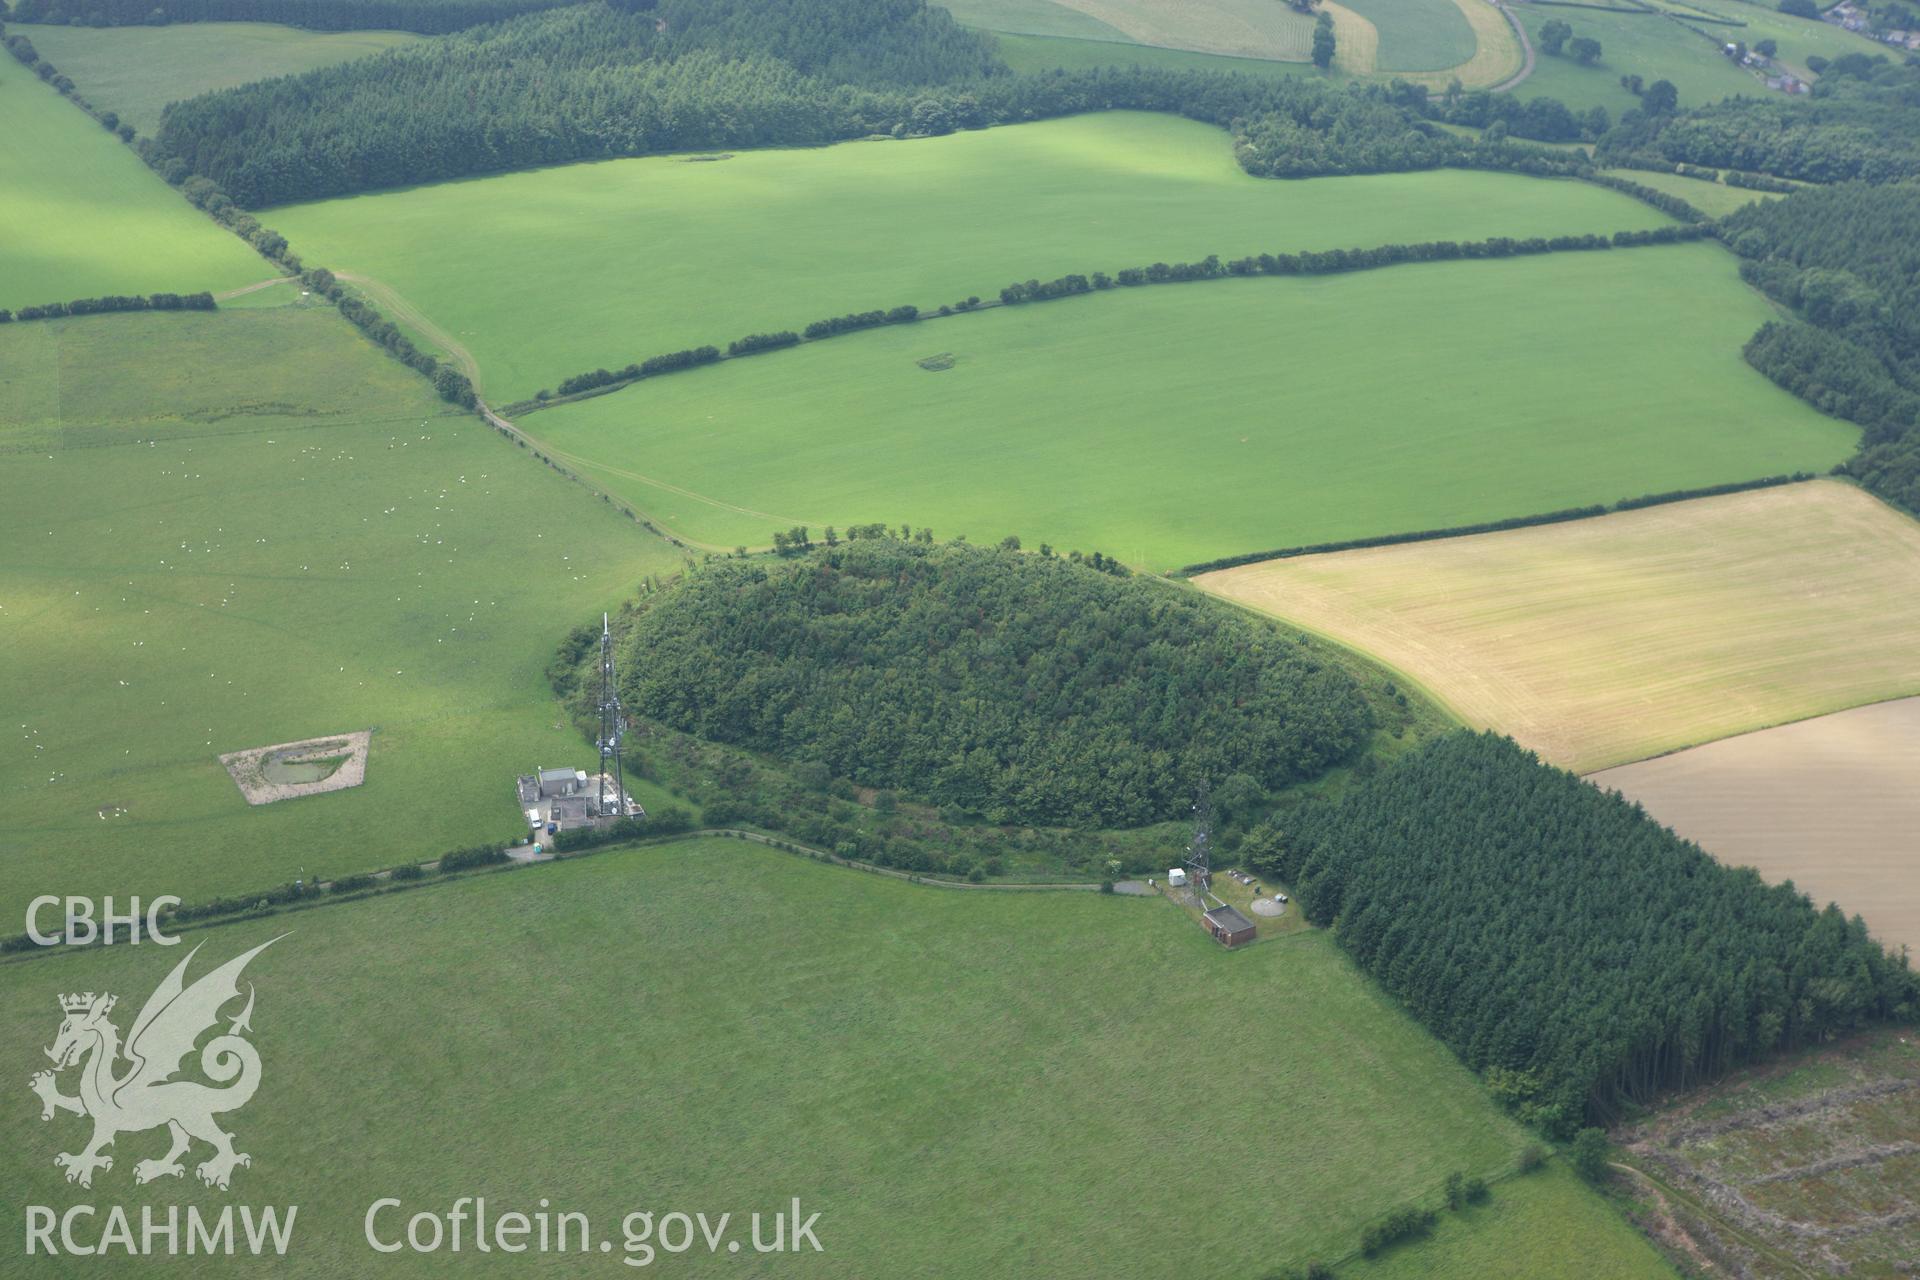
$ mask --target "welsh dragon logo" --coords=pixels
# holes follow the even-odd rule
[[[200,1072],[222,1088],[176,1077],[201,1036],[218,1025],[220,1009],[240,996],[238,978],[248,962],[279,938],[257,946],[186,986],[184,977],[197,945],[153,991],[133,1023],[123,1048],[118,1028],[109,1019],[117,998],[105,992],[61,996],[64,1018],[53,1046],[45,1051],[55,1066],[34,1075],[28,1083],[43,1103],[42,1121],[50,1120],[58,1110],[92,1118],[93,1137],[81,1151],[54,1156],[69,1181],[89,1188],[96,1170],[112,1170],[113,1158],[103,1152],[121,1135],[166,1126],[172,1145],[163,1158],[139,1160],[133,1168],[137,1184],[184,1173],[181,1160],[195,1140],[211,1145],[214,1154],[195,1168],[204,1184],[227,1190],[234,1168],[252,1163],[214,1119],[247,1104],[262,1078],[258,1050],[241,1034],[249,1031],[255,996],[249,983],[245,1007],[199,1053]],[[55,1074],[79,1065],[78,1096],[58,1092]]]

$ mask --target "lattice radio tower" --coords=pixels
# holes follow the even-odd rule
[[[1184,866],[1197,901],[1203,910],[1211,887],[1210,853],[1212,816],[1209,789],[1206,781],[1203,777],[1193,809],[1195,817],[1194,834],[1186,852]]]
[[[601,643],[601,659],[600,716],[598,740],[600,754],[599,815],[626,818],[628,811],[621,757],[622,717],[615,676],[613,645],[608,615],[603,613],[603,633]]]

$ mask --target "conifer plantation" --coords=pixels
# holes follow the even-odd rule
[[[1359,790],[1248,837],[1251,864],[1291,885],[1311,921],[1329,927],[1356,962],[1421,1019],[1525,1119],[1558,1136],[1611,1119],[1667,1089],[1693,1087],[1749,1061],[1920,1013],[1920,983],[1902,958],[1891,956],[1836,906],[1818,910],[1789,884],[1768,885],[1751,869],[1725,867],[1621,798],[1538,761],[1508,738],[1461,732],[1431,744]]]

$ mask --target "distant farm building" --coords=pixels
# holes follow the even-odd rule
[[[1255,924],[1234,907],[1223,903],[1204,913],[1204,919],[1209,932],[1219,941],[1230,948],[1253,942],[1256,935]]]

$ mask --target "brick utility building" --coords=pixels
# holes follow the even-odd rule
[[[1232,948],[1255,941],[1256,931],[1253,922],[1231,905],[1223,904],[1204,912],[1204,919],[1209,932],[1226,947]]]

